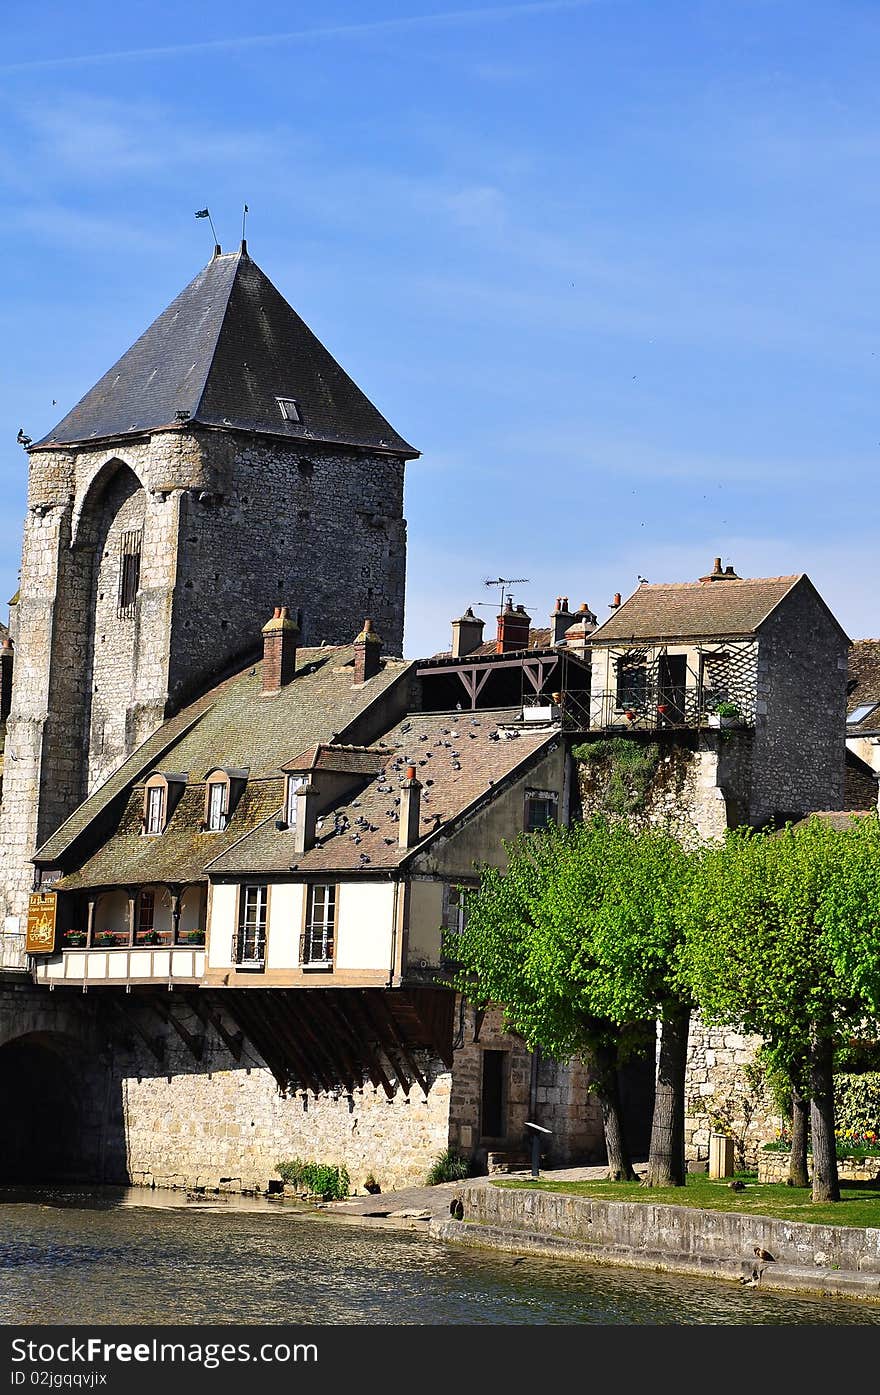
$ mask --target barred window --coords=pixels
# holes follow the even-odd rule
[[[302,939],[301,963],[313,967],[332,967],[333,960],[336,911],[336,886],[331,884],[311,885],[308,890],[306,924]]]
[[[120,546],[119,573],[117,608],[117,618],[131,618],[135,612],[136,600],[140,582],[141,558],[141,541],[142,535],[140,529],[123,533]]]
[[[557,821],[558,807],[558,795],[555,791],[530,789],[526,791],[525,804],[525,832],[533,832]]]
[[[268,887],[264,884],[251,884],[241,886],[239,902],[239,919],[237,953],[237,961],[241,966],[256,967],[263,967],[265,960]]]

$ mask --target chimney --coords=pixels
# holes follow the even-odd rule
[[[589,645],[589,637],[597,627],[597,618],[586,603],[582,603],[575,617],[573,622],[565,632],[564,643],[572,652],[582,659],[586,658]]]
[[[699,578],[701,583],[706,583],[727,580],[736,580],[740,579],[735,572],[732,564],[722,569],[722,560],[719,556],[714,559],[714,564],[712,572]]]
[[[363,628],[354,641],[354,669],[355,673],[354,680],[356,684],[364,683],[377,674],[379,670],[382,645],[382,639],[374,632],[372,619],[365,619]]]
[[[613,611],[620,607],[621,603],[621,593],[618,592],[614,594],[611,604],[609,602],[609,609],[613,610]]]
[[[5,635],[0,645],[0,722],[5,721],[10,711],[14,660],[14,652],[12,640]]]
[[[420,840],[420,803],[422,786],[417,777],[415,765],[409,765],[406,769],[406,775],[400,791],[399,831],[398,841],[401,848],[411,848]]]
[[[569,610],[569,602],[567,597],[559,597],[550,618],[550,644],[557,645],[564,643],[566,630],[571,626],[575,619]]]
[[[296,854],[302,855],[314,846],[317,816],[317,804],[319,792],[315,785],[308,781],[296,790],[295,797],[298,801],[294,834],[294,849]]]
[[[521,604],[514,609],[509,597],[498,618],[496,644],[495,649],[497,654],[528,649],[531,620]]]
[[[276,606],[272,617],[263,628],[264,650],[262,677],[262,695],[275,694],[294,677],[299,629],[290,618],[288,606]]]
[[[452,658],[463,657],[473,652],[482,644],[484,623],[482,619],[475,616],[470,605],[462,617],[452,620]]]

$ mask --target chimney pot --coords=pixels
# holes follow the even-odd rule
[[[621,593],[617,592],[618,593],[614,593],[613,599],[610,605],[610,608],[614,609],[618,608],[621,604]]]

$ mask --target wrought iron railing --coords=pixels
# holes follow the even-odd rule
[[[605,691],[590,694],[588,699],[578,704],[580,718],[587,717],[584,726],[592,730],[653,731],[751,725],[750,715],[739,712],[720,714],[715,710],[717,704],[713,694],[697,686],[671,693],[662,689],[653,693],[649,690],[630,700],[622,699],[618,692]],[[568,711],[574,715],[573,707]]]

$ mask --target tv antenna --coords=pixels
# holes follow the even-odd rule
[[[507,578],[500,577],[493,579],[486,579],[484,583],[486,587],[492,587],[499,586],[501,590],[499,601],[499,611],[503,611],[504,605],[504,593],[506,588],[513,585],[526,583],[530,580],[527,578]],[[508,599],[512,601],[512,597]]]

